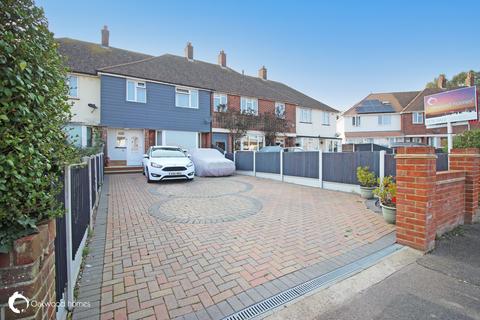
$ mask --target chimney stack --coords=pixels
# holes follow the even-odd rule
[[[193,47],[191,43],[192,42],[187,42],[187,44],[185,48],[185,57],[189,60],[193,60]]]
[[[218,64],[223,67],[226,67],[226,55],[224,51],[222,50],[221,50],[218,56]]]
[[[102,46],[107,47],[109,46],[109,31],[107,25],[104,25],[103,29],[101,31],[102,39],[101,37],[101,42]]]
[[[474,86],[475,84],[475,75],[474,71],[469,71],[467,74],[466,80],[465,82],[466,86]]]
[[[444,74],[440,74],[437,80],[437,87],[440,88],[446,88],[446,82],[447,82],[446,78]]]
[[[260,68],[258,74],[259,78],[264,79],[262,80],[267,80],[267,70],[264,65],[263,67],[262,65],[262,68]]]

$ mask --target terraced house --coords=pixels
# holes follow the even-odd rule
[[[97,70],[106,66],[140,60],[151,56],[148,55],[115,48],[109,46],[109,32],[106,26],[102,29],[102,39],[100,44],[96,44],[68,38],[61,38],[57,39],[59,53],[65,58],[65,63],[69,70],[68,81],[70,89],[69,94],[69,100],[72,106],[72,120],[66,128],[72,142],[81,147],[87,147],[92,145],[94,137],[94,133],[96,129],[100,128],[101,99],[100,80]]]
[[[67,59],[67,64],[74,76],[85,75],[95,79],[95,107],[87,105],[97,117],[95,124],[101,126],[106,144],[106,152],[111,165],[137,166],[141,163],[144,152],[150,145],[177,145],[186,149],[216,145],[226,151],[241,150],[257,150],[265,145],[265,134],[254,120],[245,136],[237,141],[233,141],[230,131],[224,126],[218,115],[235,109],[241,113],[247,112],[254,118],[269,113],[286,120],[288,126],[277,134],[275,143],[286,146],[303,145],[303,139],[310,138],[317,139],[320,143],[309,147],[319,149],[321,138],[336,141],[334,120],[338,111],[279,82],[268,80],[266,67],[260,68],[258,77],[247,76],[228,67],[226,63],[226,53],[220,51],[217,64],[195,60],[193,46],[188,42],[184,56],[171,55],[151,56],[110,47],[108,39],[109,33],[106,27],[102,31],[102,45],[69,39],[59,39],[60,51]],[[296,128],[307,127],[305,136],[299,136]],[[80,83],[77,90],[83,92]],[[318,118],[323,118],[323,122],[316,122]],[[315,116],[316,112],[321,113],[320,117]],[[71,88],[74,82],[70,80]]]

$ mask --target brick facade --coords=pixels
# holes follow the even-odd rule
[[[420,250],[427,251],[433,249],[435,242],[435,237],[451,230],[462,223],[472,223],[478,211],[478,203],[480,188],[480,151],[474,148],[466,149],[453,149],[449,159],[449,171],[436,172],[436,157],[434,147],[402,147],[397,149],[397,178],[397,242]]]
[[[155,146],[156,144],[156,131],[154,130],[145,129],[144,132],[144,152],[146,153],[151,146]]]
[[[445,127],[441,128],[427,129],[424,123],[420,124],[413,124],[413,118],[412,113],[403,113],[401,116],[401,125],[403,134],[407,136],[412,135],[422,135],[426,136],[437,135],[441,135],[439,134],[446,135],[447,133],[447,128]],[[452,128],[454,134],[459,134],[469,129],[465,124],[460,126],[453,126]],[[425,140],[424,143],[428,143]]]
[[[285,103],[285,119],[289,122],[288,133],[296,133],[296,105],[288,103]],[[275,113],[275,101],[268,100],[264,99],[258,99],[258,111],[259,115],[267,113]],[[227,108],[230,110],[240,111],[241,107],[241,96],[228,94],[227,97]],[[211,96],[212,128],[223,128],[220,122],[215,115],[219,113],[214,112],[213,106],[213,93]],[[295,138],[288,137],[285,141],[285,146],[295,146]],[[227,150],[232,150],[232,142],[229,138],[227,142],[228,146]],[[254,126],[250,129],[253,130],[260,131],[260,126]]]
[[[55,319],[56,312],[55,305],[56,298],[55,293],[55,255],[54,242],[56,234],[55,220],[50,220],[49,222],[38,226],[38,233],[27,236],[14,241],[13,248],[9,253],[0,253],[0,315],[4,315],[6,319]],[[18,292],[30,300],[30,305],[27,309],[25,304],[19,299],[16,301],[19,305],[15,305],[18,310],[26,309],[18,314],[13,313],[8,306],[8,299],[14,292]],[[32,299],[39,303],[49,303],[54,304],[51,306],[32,306]]]

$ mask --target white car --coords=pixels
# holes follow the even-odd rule
[[[187,155],[181,148],[173,146],[153,146],[149,148],[148,153],[144,155],[143,164],[143,173],[147,178],[147,182],[175,179],[182,179],[193,180],[195,175],[195,168],[194,164]]]
[[[196,169],[196,176],[228,176],[234,174],[235,170],[235,164],[230,160],[225,158],[225,156],[216,149],[204,148],[197,149],[191,149],[191,158],[195,165]]]

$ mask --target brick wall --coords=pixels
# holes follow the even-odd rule
[[[453,228],[464,223],[465,201],[465,171],[445,171],[436,173],[436,180],[433,205],[435,228],[435,232],[438,236],[453,229]]]
[[[436,237],[464,223],[471,223],[478,211],[478,200],[480,188],[480,151],[474,148],[466,149],[453,149],[449,159],[450,171],[436,172],[436,155],[433,147],[402,147],[397,149],[397,219],[397,242],[420,250],[427,251],[433,249]]]
[[[465,189],[466,187],[465,208],[465,223],[472,223],[478,215],[479,203],[479,195],[478,190],[480,190],[480,150],[476,148],[467,148],[463,149],[452,149],[449,158],[450,170],[463,170],[466,174]]]
[[[434,193],[436,178],[436,156],[432,147],[401,147],[397,149],[396,161],[397,159],[396,170],[397,174],[396,178],[397,184],[397,211],[396,222],[397,230],[396,234],[398,243],[410,246],[414,248],[426,251],[432,249],[434,245],[435,233],[433,210]]]
[[[55,252],[54,248],[55,230],[55,220],[50,220],[49,222],[38,227],[38,233],[18,239],[14,243],[12,251],[6,254],[0,252],[0,315],[4,314],[6,319],[55,319],[55,305],[49,307],[41,306],[34,307],[31,305],[27,309],[25,304],[18,298],[16,307],[21,310],[26,310],[18,314],[13,313],[8,306],[8,299],[14,292],[18,292],[28,298],[31,304],[33,299],[37,302],[46,302],[55,303]]]

